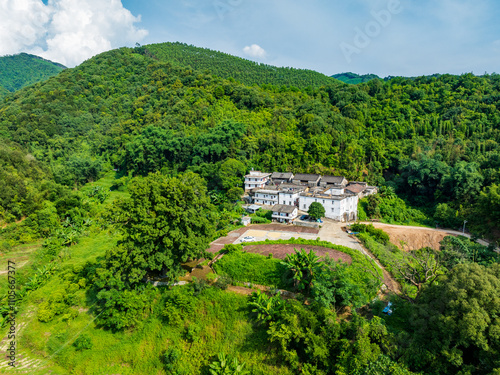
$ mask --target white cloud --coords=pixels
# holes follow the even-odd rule
[[[113,48],[133,44],[140,41],[147,35],[147,30],[136,28],[135,23],[140,22],[140,17],[135,17],[122,5],[121,0],[49,0],[47,6],[40,0],[0,0],[0,55],[11,54],[26,52],[36,54],[71,67],[94,55]]]
[[[243,48],[243,52],[247,55],[254,58],[263,58],[266,56],[266,52],[263,48],[256,44],[252,44],[251,46],[247,46]]]

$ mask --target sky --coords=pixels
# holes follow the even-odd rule
[[[96,54],[118,47],[177,41],[223,52],[272,65],[315,70],[328,75],[344,72],[363,74],[373,73],[383,77],[390,75],[417,76],[438,73],[462,74],[471,72],[477,74],[500,72],[500,1],[494,0],[220,0],[0,0],[0,55],[28,52],[73,67]]]

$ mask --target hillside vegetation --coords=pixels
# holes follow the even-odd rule
[[[49,61],[37,56],[24,53],[19,53],[21,54],[4,56],[0,57],[0,99],[8,93],[16,91],[24,87],[37,82],[43,81],[57,74],[65,68],[63,65]]]
[[[162,61],[168,61],[183,66],[204,72],[207,71],[211,74],[228,79],[231,78],[248,86],[268,84],[279,86],[285,85],[304,88],[309,86],[315,88],[330,84],[333,82],[332,78],[317,72],[311,70],[290,68],[291,67],[277,67],[244,59],[220,52],[181,43],[162,43],[140,47],[139,50],[144,53]]]

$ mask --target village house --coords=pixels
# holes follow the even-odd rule
[[[317,186],[321,178],[321,176],[317,174],[296,174],[293,178],[292,183],[298,185],[303,185],[311,187]]]
[[[254,204],[269,205],[274,205],[279,203],[279,189],[275,187],[270,186],[260,189],[256,189],[252,190],[253,195],[253,200]]]
[[[345,191],[358,195],[359,199],[361,199],[369,195],[371,195],[377,193],[378,189],[374,186],[368,186],[366,182],[360,182],[354,181],[352,182],[351,182],[346,186]]]
[[[258,171],[251,171],[249,175],[245,176],[245,188],[249,191],[250,197],[255,205],[273,206],[273,218],[282,222],[289,222],[298,216],[298,210],[307,211],[313,202],[319,202],[325,209],[325,217],[342,222],[356,220],[359,199],[377,192],[377,186],[368,186],[366,182],[348,181],[344,176],[321,176],[317,174],[299,174],[275,172],[271,174]],[[289,207],[297,207],[297,213],[293,210]],[[288,212],[282,210],[292,210]]]
[[[307,189],[305,186],[302,186],[290,184],[282,184],[279,188],[279,192],[278,203],[282,205],[291,205],[298,206],[299,195]]]
[[[348,181],[342,176],[335,176],[325,175],[327,176],[322,176],[319,185],[322,186],[326,187],[328,185],[341,186],[345,187],[348,183]]]
[[[299,208],[304,211],[308,210],[312,202],[319,202],[325,209],[325,217],[342,222],[355,220],[357,219],[358,195],[347,192],[342,188],[338,187],[327,187],[326,189],[318,187],[319,188],[311,189],[305,193],[300,194],[299,199]]]
[[[284,183],[291,183],[294,176],[293,173],[289,172],[285,173],[277,172],[273,172],[271,176],[270,175],[271,184],[274,185],[280,185]]]
[[[248,191],[255,188],[261,188],[265,187],[268,182],[271,175],[271,173],[264,173],[260,171],[253,171],[253,170],[247,175],[245,175],[245,191]]]
[[[277,204],[272,207],[272,219],[282,223],[290,223],[296,218],[298,214],[298,210],[296,206]]]

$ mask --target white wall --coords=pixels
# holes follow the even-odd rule
[[[295,205],[295,203],[298,199],[299,198],[299,194],[298,192],[294,193],[282,192],[280,190],[279,195],[279,204],[290,205]]]
[[[353,196],[347,197],[341,200],[338,200],[320,197],[310,197],[301,195],[299,198],[299,209],[304,211],[308,211],[310,204],[314,202],[318,202],[324,206],[325,210],[325,217],[335,220],[340,221],[344,221],[344,215],[346,212],[353,213],[357,216],[358,196]]]

